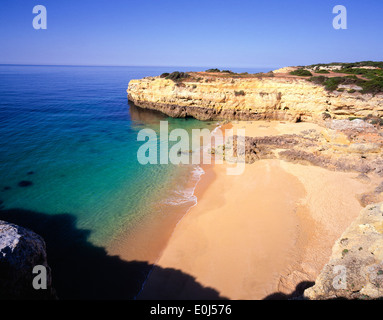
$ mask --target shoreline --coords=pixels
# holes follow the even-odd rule
[[[182,198],[182,202],[180,202],[175,205],[166,205],[162,202],[155,205],[158,206],[156,214],[149,216],[141,217],[141,223],[137,223],[133,226],[128,235],[124,235],[114,240],[108,248],[108,252],[112,255],[119,255],[123,260],[134,261],[144,261],[150,264],[154,264],[158,259],[167,241],[171,236],[175,228],[179,222],[193,207],[197,205],[196,189],[200,184],[206,174],[206,166],[197,166],[189,171],[191,177],[195,171],[202,170],[197,179],[192,181],[187,187],[183,188],[184,191],[190,188],[193,190],[187,201]],[[165,206],[167,210],[166,214],[163,213]]]
[[[177,223],[161,255],[155,265],[163,269],[176,269],[190,275],[202,286],[215,289],[221,295],[230,299],[261,299],[292,294],[300,284],[314,281],[331,254],[331,249],[336,239],[356,217],[362,207],[354,196],[370,189],[370,185],[355,180],[356,173],[336,172],[313,166],[307,166],[274,159],[272,160],[261,160],[254,164],[246,165],[246,170],[250,169],[251,173],[245,171],[242,177],[234,180],[228,179],[223,171],[225,165],[204,167],[205,174],[200,180],[195,189],[195,195],[199,200]],[[163,277],[155,268],[148,278],[138,299],[194,299],[199,297],[190,295],[190,288],[179,289],[171,277]],[[342,198],[340,202],[350,201],[348,216],[339,205],[326,212],[319,210],[313,211],[313,194],[323,192],[314,183],[308,188],[312,174],[325,178],[341,188],[346,180],[348,192],[338,194]],[[272,215],[277,207],[280,212],[290,212],[286,215],[276,215],[269,217],[261,212],[256,218],[243,214],[238,218],[232,216],[229,212],[250,208],[254,200],[261,202],[273,193],[269,192],[279,184],[283,185],[279,192],[287,192],[286,197],[280,201],[271,198],[270,204],[264,202],[262,207]],[[241,188],[236,192],[237,201],[233,203],[233,191],[222,191],[222,186],[229,185],[231,189],[248,184],[250,179],[261,178],[267,187],[265,190],[255,188],[258,192],[251,195],[251,201],[247,200]],[[247,232],[233,232],[232,227],[236,225],[245,228]],[[319,203],[325,204],[327,197],[322,194],[315,200]],[[336,217],[331,220],[331,227],[321,220],[329,218],[333,213]],[[327,235],[320,241],[319,229]],[[259,227],[259,223],[271,228],[266,231]],[[259,259],[260,254],[267,262],[265,267]],[[257,237],[250,234],[254,230],[263,236]],[[227,221],[222,223],[218,220],[223,214]],[[242,250],[246,244],[253,253]],[[263,270],[250,270],[253,264]],[[220,222],[223,227],[219,230],[213,230]],[[236,246],[229,243],[240,237]],[[266,246],[259,245],[264,239],[268,242]],[[273,127],[273,134],[282,134]],[[213,204],[220,205],[219,211]],[[267,260],[268,255],[276,258]],[[204,227],[206,232],[199,233]],[[250,223],[253,229],[247,229]],[[246,267],[241,268],[242,262]],[[227,233],[228,237],[221,237]]]
[[[192,173],[196,170],[203,170],[197,180],[190,186],[193,190],[191,197],[196,199],[194,204],[188,203],[184,205],[178,205],[170,208],[171,213],[165,216],[158,212],[154,217],[144,218],[142,224],[135,225],[129,235],[125,235],[115,240],[107,249],[109,254],[117,256],[126,261],[142,261],[152,266],[145,279],[142,284],[143,289],[151,273],[155,267],[178,225],[182,220],[198,203],[198,199],[200,199],[216,177],[216,175],[213,170],[214,163],[209,164],[200,164],[190,171]],[[232,128],[232,124],[222,124],[222,122],[218,122],[215,128],[210,131],[213,133],[219,129],[223,130]],[[141,290],[137,293],[136,298],[140,295]]]
[[[198,203],[197,194],[201,195],[208,186],[211,180],[215,178],[210,169],[209,171],[205,165],[198,168],[204,171],[199,177],[195,184],[192,197],[195,197],[195,204],[186,204],[172,207],[171,212],[165,215],[158,213],[153,217],[143,219],[143,223],[134,226],[129,234],[115,240],[107,249],[108,255],[117,256],[123,261],[137,263],[144,263],[144,268],[138,271],[144,274],[144,279],[139,285],[141,289],[134,294],[134,301],[141,293],[152,272],[155,268],[161,256],[178,225],[182,220]],[[149,265],[149,269],[145,268]]]
[[[133,262],[144,262],[152,266],[146,276],[142,284],[143,289],[147,280],[156,265],[178,225],[182,220],[198,203],[198,200],[207,189],[210,184],[215,178],[215,174],[212,169],[215,164],[199,164],[190,170],[191,177],[195,171],[202,170],[197,179],[188,185],[193,191],[188,202],[171,206],[170,214],[157,213],[154,217],[149,217],[141,219],[143,223],[135,225],[132,229],[129,235],[125,235],[113,241],[107,249],[109,255],[118,256],[124,261]],[[212,132],[214,133],[217,129],[228,126],[219,122]],[[195,203],[191,203],[193,198],[195,199]],[[135,297],[139,296],[141,289]],[[164,206],[164,204],[158,204],[156,205]],[[184,190],[188,189],[185,186]]]
[[[180,216],[174,225],[167,225],[171,231],[170,235],[165,237],[164,247],[161,250],[157,251],[158,255],[157,259],[152,263],[151,262],[152,266],[145,279],[142,284],[141,289],[136,295],[135,300],[140,298],[140,296],[146,285],[152,273],[156,268],[161,257],[169,242],[173,236],[175,231],[177,227],[185,217],[189,214],[192,209],[198,205],[198,199],[200,199],[209,186],[215,179],[215,175],[212,169],[212,165],[199,165],[204,172],[200,177],[194,189],[193,195],[197,198],[195,204],[191,205],[182,216]],[[156,230],[158,226],[155,226]]]

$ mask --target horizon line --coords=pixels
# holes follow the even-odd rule
[[[304,65],[281,65],[277,64],[273,66],[268,65],[266,66],[224,66],[214,65],[216,66],[208,65],[154,65],[121,65],[87,64],[45,64],[23,63],[1,63],[0,61],[0,66],[38,66],[47,67],[51,66],[62,67],[149,67],[172,68],[178,68],[176,67],[185,68],[213,68],[228,69],[232,68],[245,69],[259,69],[261,68],[275,70],[280,68],[289,67],[293,67],[302,66]],[[339,61],[325,62],[313,63],[305,65],[306,66],[321,64],[348,63],[352,63],[365,62],[371,61],[372,62],[383,62],[383,61],[379,60],[361,60],[359,61],[345,61],[343,62]]]
[[[249,68],[253,69],[262,68],[277,68],[274,66],[233,66],[229,67],[225,66],[206,66],[198,65],[200,66],[192,65],[187,65],[189,66],[183,65],[89,65],[83,64],[85,65],[79,64],[40,64],[20,63],[0,63],[0,66],[42,66],[73,67],[153,67],[174,68],[178,67],[187,68],[189,67],[192,68],[237,68],[244,69]]]

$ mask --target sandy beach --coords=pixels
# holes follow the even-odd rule
[[[194,278],[195,282],[206,288],[214,289],[222,297],[233,299],[263,299],[281,294],[291,295],[299,284],[306,281],[313,282],[329,258],[334,242],[356,217],[362,208],[356,196],[373,188],[373,183],[356,179],[357,173],[334,172],[323,168],[292,163],[277,159],[257,161],[246,165],[245,171],[242,175],[230,176],[226,174],[227,163],[203,168],[206,172],[196,189],[198,204],[194,207],[179,221],[156,264],[157,266],[150,275],[139,298],[144,299],[198,299],[189,281],[180,285],[172,274],[160,271],[166,269],[177,270]],[[233,122],[233,128],[246,128],[246,135],[274,135],[298,132],[311,129],[320,130],[320,126],[304,123],[297,124],[278,122],[263,122]]]

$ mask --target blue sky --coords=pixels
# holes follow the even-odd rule
[[[234,1],[218,0],[108,0],[0,0],[0,64],[32,64],[178,66],[243,67],[276,67],[338,61],[383,60],[383,1],[379,0],[238,0]],[[48,30],[35,30],[32,26],[32,8],[39,4],[46,6],[48,15]],[[344,5],[348,12],[348,30],[335,30],[332,25],[333,17],[332,8],[339,4]]]

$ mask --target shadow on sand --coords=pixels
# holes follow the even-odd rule
[[[292,300],[297,299],[302,300],[303,294],[305,290],[311,287],[316,283],[308,281],[304,281],[302,282],[301,282],[296,286],[295,291],[290,294],[286,294],[279,292],[274,293],[264,298],[263,300]]]
[[[145,262],[123,260],[116,256],[110,256],[104,248],[95,246],[88,241],[90,231],[76,228],[76,218],[70,214],[51,215],[20,209],[11,209],[7,210],[0,210],[0,219],[30,229],[43,237],[46,243],[47,249],[48,263],[52,270],[53,285],[60,299],[134,299],[139,293],[146,278],[151,271],[156,274],[157,279],[166,280],[166,290],[161,290],[161,283],[150,283],[148,290],[143,292],[142,299],[165,299],[173,300],[184,299],[221,300],[226,298],[220,295],[215,289],[202,286],[195,278],[176,269],[155,267]],[[313,282],[301,282],[292,294],[274,293],[264,298],[264,300],[283,300],[296,299],[302,296],[304,290],[314,284]]]
[[[7,210],[0,210],[0,219],[30,229],[44,238],[47,248],[48,263],[52,270],[53,285],[60,299],[134,299],[141,289],[142,285],[153,266],[144,262],[122,260],[117,256],[110,256],[104,248],[95,246],[87,240],[91,231],[76,229],[76,218],[70,214],[51,215],[20,209],[11,209]],[[164,269],[156,266],[156,273],[160,273],[161,277],[173,279],[176,284],[172,289],[172,298],[177,299],[178,293],[187,289],[187,296],[191,299],[223,299],[217,291],[211,288],[207,288],[196,282],[194,277],[174,269]]]

